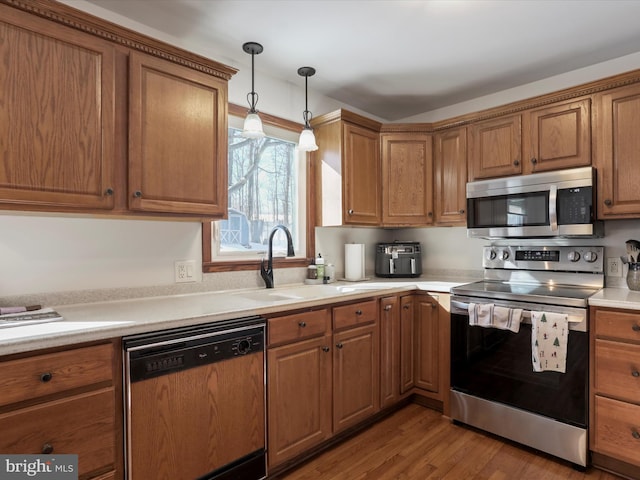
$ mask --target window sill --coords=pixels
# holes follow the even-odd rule
[[[242,260],[224,261],[226,260],[203,262],[202,273],[228,272],[237,271],[260,270],[261,259],[248,259],[246,260]],[[295,258],[291,259],[279,257],[273,259],[273,264],[274,268],[290,268],[307,267],[312,261],[311,259],[303,258]]]

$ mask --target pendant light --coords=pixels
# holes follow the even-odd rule
[[[304,122],[304,127],[300,135],[298,149],[301,151],[314,151],[318,149],[313,131],[310,125],[310,121],[312,117],[311,113],[308,109],[308,89],[307,85],[308,81],[308,77],[313,76],[317,71],[312,67],[302,67],[298,69],[298,74],[305,77],[305,109],[303,113]]]
[[[243,44],[243,49],[246,53],[251,54],[252,63],[251,78],[251,92],[247,96],[250,108],[244,122],[242,136],[248,138],[261,138],[265,136],[263,129],[262,122],[255,107],[258,100],[258,95],[254,89],[254,56],[261,53],[264,47],[260,44],[255,42],[247,42]]]

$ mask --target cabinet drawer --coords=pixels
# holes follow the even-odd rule
[[[78,454],[80,476],[92,471],[113,465],[115,460],[115,405],[113,388],[106,388],[97,391],[18,410],[0,415],[0,452],[8,454],[40,454],[50,446],[53,454]]]
[[[603,397],[595,396],[595,441],[594,450],[599,452],[635,465],[640,465],[640,406],[614,400]]]
[[[21,359],[0,362],[0,376],[3,382],[3,391],[0,397],[0,405],[6,405],[25,400],[61,392],[84,386],[113,380],[113,346],[109,343],[48,354],[38,355]]]
[[[640,342],[640,314],[622,312],[616,311],[602,310],[598,309],[596,312],[595,329],[596,336],[603,336],[615,338],[623,340],[634,341]]]
[[[640,403],[640,345],[628,344],[598,339],[595,342],[595,357],[596,361],[595,374],[595,388],[597,392]]]
[[[297,314],[268,319],[268,344],[270,345],[304,339],[319,336],[323,336],[330,329],[329,318],[330,320],[329,311],[327,309],[315,311],[305,312]]]
[[[333,325],[334,329],[339,329],[375,322],[377,318],[377,300],[368,300],[370,301],[356,303],[352,304],[333,308]]]

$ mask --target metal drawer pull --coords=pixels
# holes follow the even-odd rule
[[[306,327],[307,323],[306,325],[306,322],[302,321],[298,323],[299,327],[303,328]]]
[[[438,307],[437,306],[437,304],[435,303],[431,303],[431,307],[434,308]]]
[[[410,307],[409,305],[405,305],[404,304],[403,309],[407,310],[411,308]]]
[[[356,310],[355,314],[358,315],[362,315],[362,310]]]
[[[54,449],[54,448],[50,443],[46,443],[42,446],[41,453],[44,454],[49,454],[53,453]]]
[[[637,332],[640,331],[640,325],[636,324],[635,324],[632,326],[632,330]]]
[[[385,311],[388,311],[392,309],[392,305],[386,305],[385,307]]]
[[[640,439],[640,434],[637,430],[633,430],[632,433],[632,437],[635,439]]]
[[[337,345],[336,343],[336,347],[340,349],[344,348],[343,347],[343,344],[342,343],[338,343]]]
[[[636,370],[631,372],[632,376],[638,378],[636,377],[640,377],[640,372]]]
[[[330,348],[326,346],[322,347],[323,352],[329,352]]]
[[[52,373],[48,372],[47,372],[40,375],[40,381],[44,383],[45,383],[49,382],[52,378]]]

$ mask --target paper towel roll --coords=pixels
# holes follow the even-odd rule
[[[364,279],[365,275],[365,244],[345,244],[345,280],[355,281]]]

